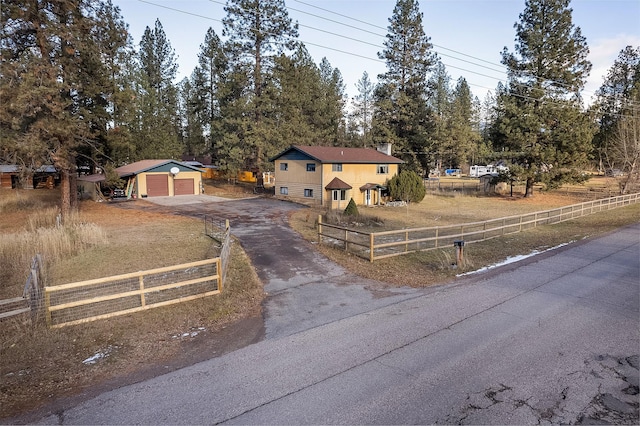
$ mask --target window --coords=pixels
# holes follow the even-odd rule
[[[288,163],[280,163],[280,170],[283,171],[287,171],[288,169]]]
[[[388,174],[389,172],[389,168],[388,164],[381,164],[377,166],[377,174]]]
[[[343,201],[346,200],[346,190],[333,190],[333,199],[334,201],[343,200]]]
[[[313,190],[311,189],[304,189],[304,197],[313,198]]]
[[[338,164],[332,164],[332,171],[335,172],[342,172],[342,164],[340,163],[336,163]]]
[[[307,162],[306,167],[307,172],[315,172],[316,168],[316,164],[314,163],[308,163]]]
[[[288,187],[280,187],[280,194],[284,195],[288,195]]]

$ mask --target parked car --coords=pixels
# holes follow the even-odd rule
[[[125,198],[126,194],[124,190],[119,188],[103,188],[102,192],[105,197],[110,198]]]

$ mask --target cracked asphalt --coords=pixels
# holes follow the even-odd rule
[[[426,290],[396,289],[379,298],[380,283],[359,279],[313,251],[311,245],[298,237],[287,226],[287,215],[296,205],[261,199],[210,204],[199,202],[178,207],[181,215],[206,212],[231,221],[232,229],[253,261],[269,295],[265,303],[266,338],[256,344],[156,378],[104,393],[69,409],[41,419],[40,424],[544,424],[639,424],[640,284],[640,222],[610,234],[570,245],[496,270]]]

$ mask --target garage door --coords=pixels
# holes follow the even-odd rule
[[[193,178],[189,179],[174,179],[174,191],[175,195],[194,195],[194,179]]]
[[[169,196],[168,175],[147,175],[146,178],[147,190],[147,194],[149,197],[158,196]]]

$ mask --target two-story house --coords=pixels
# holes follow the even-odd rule
[[[352,197],[357,205],[371,205],[380,204],[386,182],[398,173],[398,167],[403,161],[390,155],[390,144],[383,147],[387,152],[373,149],[317,146],[300,146],[294,145],[272,158],[275,163],[275,193],[276,197],[312,205],[321,205],[334,209],[344,209]]]

